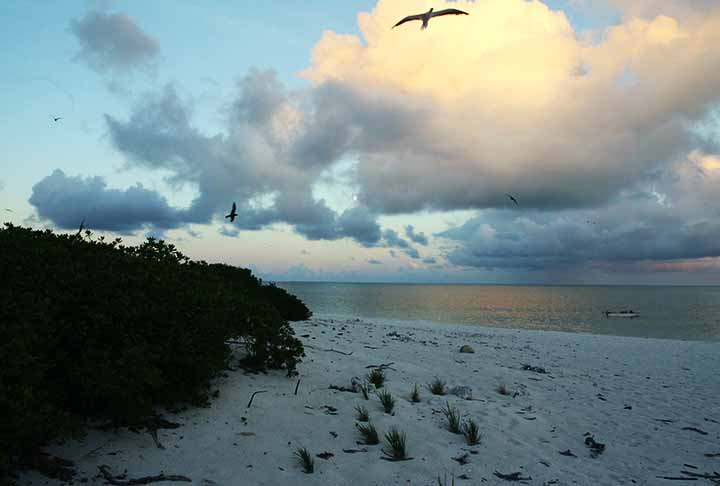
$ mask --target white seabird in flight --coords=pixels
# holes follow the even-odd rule
[[[426,12],[421,14],[411,15],[404,18],[397,23],[391,28],[394,28],[404,23],[411,21],[418,20],[422,21],[421,30],[427,29],[430,18],[446,15],[469,15],[468,13],[457,9],[447,9],[436,11],[434,11],[434,8],[430,8],[430,10]]]

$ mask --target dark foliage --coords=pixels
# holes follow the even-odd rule
[[[200,404],[207,402],[209,381],[226,367],[231,353],[227,340],[242,339],[246,343],[251,361],[258,367],[281,368],[292,374],[304,350],[285,319],[307,318],[311,313],[298,299],[273,286],[265,286],[246,269],[192,261],[171,245],[150,238],[140,246],[124,246],[120,240],[93,239],[89,231],[82,235],[59,235],[49,231],[36,231],[7,224],[0,231],[0,395],[0,477],[50,439],[69,437],[85,419],[95,418],[126,425],[137,424],[152,414],[155,406],[167,406],[181,402]]]

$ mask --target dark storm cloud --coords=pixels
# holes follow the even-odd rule
[[[416,233],[413,225],[406,225],[405,230],[406,236],[412,241],[416,243],[424,246],[428,246],[428,239],[426,235],[422,232]]]
[[[156,230],[165,230],[179,227],[184,219],[184,212],[170,207],[165,198],[156,192],[144,188],[139,184],[125,190],[109,189],[101,177],[67,177],[62,170],[55,170],[52,174],[34,185],[29,201],[36,209],[40,217],[51,221],[62,229],[76,229],[84,218],[86,228],[113,231],[124,233],[130,233],[150,225]]]
[[[99,12],[90,12],[80,19],[71,20],[70,29],[79,41],[81,49],[75,57],[85,62],[93,69],[102,73],[109,71],[117,73],[125,72],[141,67],[148,67],[159,53],[159,43],[147,34],[129,17],[123,13],[108,14]]]

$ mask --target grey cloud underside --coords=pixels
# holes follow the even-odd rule
[[[714,175],[709,182],[690,167],[682,167],[678,171],[670,170],[657,179],[652,186],[627,192],[612,204],[594,211],[578,210],[556,213],[510,214],[506,211],[492,210],[482,212],[464,224],[436,235],[456,242],[456,249],[449,253],[448,260],[455,265],[488,269],[546,270],[556,268],[571,268],[597,264],[612,268],[628,267],[640,262],[667,262],[720,257],[720,201],[712,194],[720,188],[720,176]],[[698,193],[688,192],[694,185]]]
[[[85,62],[93,69],[101,73],[109,71],[116,73],[127,72],[137,68],[149,66],[157,56],[159,52],[159,43],[147,34],[129,17],[123,13],[108,14],[100,12],[90,12],[80,19],[75,19],[70,22],[70,30],[75,36],[80,44],[80,49],[75,58]]]
[[[52,174],[34,185],[29,202],[36,208],[40,217],[51,221],[61,228],[66,229],[78,228],[81,221],[85,220],[85,228],[130,233],[147,226],[162,230],[178,228],[184,223],[185,215],[184,211],[170,207],[166,199],[154,191],[146,189],[139,184],[125,190],[109,189],[103,179],[98,177],[68,177],[60,170],[55,170]]]
[[[429,242],[427,237],[424,233],[420,232],[415,232],[415,229],[413,225],[406,225],[405,230],[406,236],[412,241],[423,246],[427,246]]]

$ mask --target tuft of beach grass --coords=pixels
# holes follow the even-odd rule
[[[379,437],[376,428],[371,424],[355,424],[358,430],[363,439],[363,443],[367,445],[374,445],[379,444]]]
[[[369,413],[367,409],[363,406],[356,406],[355,409],[355,415],[357,420],[361,422],[368,422],[369,420]]]
[[[390,392],[386,390],[383,390],[377,393],[378,398],[379,398],[385,412],[386,413],[390,414],[393,412],[395,404],[396,403]]]
[[[445,381],[438,378],[435,378],[432,382],[427,385],[431,393],[435,395],[446,395],[447,391],[446,385]]]
[[[383,449],[383,453],[392,460],[403,460],[407,459],[406,442],[406,435],[405,433],[394,428],[391,428],[391,430],[385,434],[385,439],[389,447],[389,450]]]
[[[448,423],[448,430],[453,433],[458,434],[462,434],[461,428],[460,413],[457,408],[452,406],[447,402],[445,407],[442,411],[446,418]]]
[[[419,389],[419,387],[416,382],[414,386],[410,396],[412,402],[415,403],[419,403],[421,400]]]
[[[308,448],[298,448],[294,453],[295,456],[303,469],[304,473],[310,474],[314,472],[314,459],[311,453],[306,449]]]
[[[382,388],[385,382],[386,378],[385,372],[381,369],[375,367],[367,376],[367,381],[375,386],[375,388]]]
[[[469,419],[467,422],[463,423],[462,428],[462,432],[466,439],[468,445],[472,446],[480,443],[481,437],[478,424],[473,419]]]

